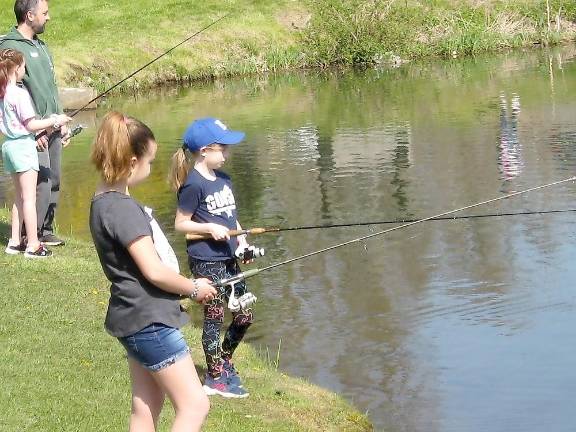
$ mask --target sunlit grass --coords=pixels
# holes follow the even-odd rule
[[[0,326],[0,357],[2,361],[2,374],[0,431],[126,431],[130,407],[130,387],[125,356],[119,344],[105,332],[103,325],[108,296],[108,284],[102,273],[94,250],[91,244],[68,239],[66,247],[54,249],[54,257],[46,260],[29,260],[19,256],[0,255],[0,265],[3,290]],[[271,357],[259,355],[257,350],[241,343],[236,362],[251,393],[249,399],[233,401],[212,398],[212,407],[205,431],[369,431],[371,427],[367,419],[339,397],[302,380],[289,377],[277,370],[280,350]],[[184,332],[198,364],[203,364],[199,329],[186,326]],[[0,209],[0,244],[4,247],[8,231],[6,209]],[[167,431],[173,415],[169,403],[164,410],[159,431]]]
[[[228,0],[116,1],[78,0],[74,2],[50,2],[51,20],[44,36],[55,56],[58,80],[62,85],[91,86],[101,91],[110,87],[140,67],[220,17],[230,13],[225,19],[145,69],[122,85],[121,90],[140,89],[170,82],[182,82],[241,74],[266,72],[292,68],[341,64],[371,64],[434,56],[448,57],[473,55],[484,52],[538,44],[553,44],[575,39],[576,31],[576,2],[569,0],[372,0],[368,1],[358,0]],[[15,23],[12,12],[13,0],[0,0],[0,28],[5,32]]]
[[[136,2],[123,0],[115,2],[90,0],[78,0],[72,3],[66,2],[50,2],[51,20],[44,35],[56,59],[57,74],[60,82],[78,86],[92,86],[102,90],[112,85],[136,69],[224,15],[231,15],[138,74],[124,88],[145,87],[170,80],[182,81],[247,72],[254,72],[294,66],[299,59],[292,54],[293,39],[289,20],[283,19],[277,14],[301,7],[298,2],[289,0],[271,1],[245,0],[219,1],[215,0],[197,1],[180,0],[166,1],[143,0]],[[0,0],[0,9],[7,12],[0,15],[0,28],[8,30],[14,23],[12,11],[13,0]]]
[[[355,64],[398,63],[399,59],[412,59],[424,57],[454,57],[475,55],[481,53],[537,44],[544,45],[569,41],[576,37],[576,2],[569,0],[425,0],[407,0],[403,1],[383,0],[346,0],[335,2],[328,0],[309,1],[312,19],[309,27],[303,35],[303,43],[308,52],[307,62],[321,66],[335,64]]]

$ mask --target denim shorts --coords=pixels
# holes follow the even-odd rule
[[[126,350],[128,355],[139,363],[145,368],[155,372],[160,370],[173,364],[180,358],[184,356],[189,352],[189,348],[179,329],[167,326],[160,323],[154,323],[131,335],[117,338]]]

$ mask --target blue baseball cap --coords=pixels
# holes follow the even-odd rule
[[[188,126],[183,136],[183,142],[185,147],[192,152],[198,151],[202,148],[214,143],[226,145],[234,145],[239,143],[246,137],[244,132],[229,130],[223,122],[217,119],[209,117],[196,120]]]

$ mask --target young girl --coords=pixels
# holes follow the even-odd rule
[[[176,272],[165,257],[159,255],[158,244],[166,248],[167,242],[150,213],[131,197],[129,189],[147,179],[156,153],[157,145],[152,131],[140,121],[113,111],[106,115],[98,131],[93,147],[91,157],[102,179],[92,200],[90,211],[90,229],[104,273],[111,282],[111,293],[105,323],[107,331],[117,338],[127,351],[132,387],[132,408],[130,423],[130,432],[154,431],[166,395],[170,399],[175,410],[175,419],[171,431],[199,431],[209,409],[209,402],[203,391],[187,345],[178,329],[188,321],[188,316],[180,307],[181,296],[188,296],[198,302],[212,301],[217,292],[207,279],[187,279]]]
[[[181,232],[203,234],[209,234],[213,239],[187,242],[190,270],[196,276],[206,277],[214,281],[236,275],[240,269],[234,254],[238,247],[248,247],[244,236],[230,238],[228,230],[241,228],[237,220],[237,211],[230,178],[219,170],[225,162],[229,146],[241,143],[245,133],[228,130],[221,121],[213,118],[205,118],[192,122],[183,136],[184,146],[173,155],[171,182],[174,189],[178,191],[178,206],[175,219],[175,229]],[[231,361],[233,353],[254,319],[250,308],[233,312],[233,318],[220,347],[220,334],[223,323],[225,303],[230,298],[231,286],[223,288],[219,287],[216,298],[204,306],[204,318],[202,342],[207,364],[207,371],[204,388],[208,395],[217,394],[226,397],[244,397],[248,396]],[[239,297],[248,291],[243,281],[235,285],[235,295]],[[187,157],[191,152],[192,160]]]
[[[44,258],[50,256],[51,252],[40,243],[37,236],[36,191],[37,178],[39,167],[34,132],[50,128],[56,129],[73,119],[63,114],[40,120],[35,118],[35,112],[30,96],[26,90],[15,85],[23,78],[25,71],[25,60],[21,53],[12,49],[0,50],[0,104],[1,108],[0,125],[0,130],[7,138],[2,147],[2,155],[5,172],[10,173],[15,187],[15,202],[12,208],[11,237],[5,250],[9,254],[17,254],[23,251],[26,258]],[[26,226],[27,238],[27,246],[22,240],[21,234],[23,222]]]

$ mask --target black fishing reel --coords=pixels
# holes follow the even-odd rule
[[[71,129],[68,134],[68,139],[69,139],[79,134],[82,130],[86,128],[86,126],[79,124],[78,124]],[[47,130],[45,129],[38,133],[35,137],[36,141],[37,140],[45,136],[47,136]]]
[[[86,126],[79,124],[78,124],[71,129],[68,135],[68,138],[71,138],[79,134],[82,130],[86,128]]]
[[[265,255],[265,251],[264,248],[259,248],[252,245],[246,248],[238,247],[235,252],[235,256],[240,259],[244,261],[250,261],[258,257],[261,257]]]

